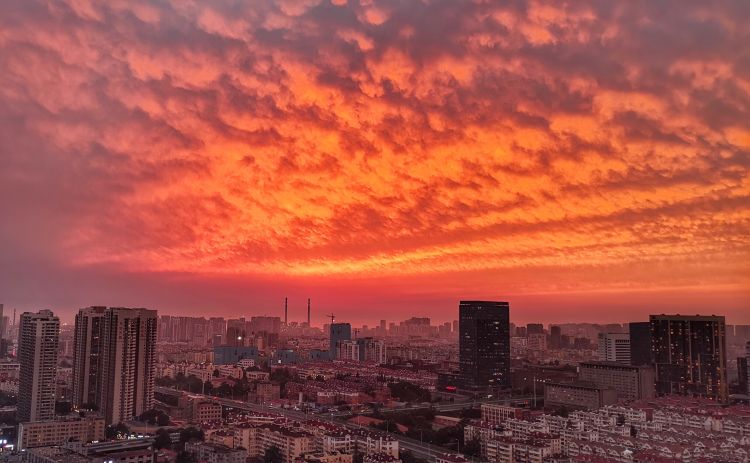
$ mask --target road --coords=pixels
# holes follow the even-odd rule
[[[300,421],[312,419],[329,422],[352,429],[371,429],[367,427],[347,422],[341,414],[308,414],[304,412],[292,409],[272,408],[266,406],[235,400],[200,394],[189,393],[193,395],[201,396],[216,402],[225,407],[248,411],[273,413]],[[389,433],[392,438],[398,440],[400,448],[411,451],[417,457],[432,462],[437,454],[448,452],[448,450],[441,447],[437,447],[399,434]],[[499,399],[438,405],[431,408],[437,411],[454,411],[484,403],[507,403],[514,401],[528,400],[531,398],[515,398],[513,399]],[[174,389],[157,386],[156,392],[172,395],[177,395],[183,393]],[[390,409],[387,411],[413,411],[421,408],[414,408]]]

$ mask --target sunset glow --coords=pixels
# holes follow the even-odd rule
[[[510,299],[513,319],[544,312],[550,320],[605,321],[663,311],[722,312],[729,322],[750,323],[750,12],[747,2],[628,2],[296,0],[272,2],[69,2],[2,2],[0,14],[0,297],[70,311],[91,304],[139,305],[201,315],[280,311],[283,296],[314,299],[318,324],[327,309],[367,322],[369,308],[378,308],[384,318],[410,312],[453,320],[458,298]]]

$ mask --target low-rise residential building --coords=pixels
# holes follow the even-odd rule
[[[83,418],[50,420],[18,423],[18,448],[22,449],[47,446],[61,445],[71,439],[86,442],[99,441],[105,438],[105,423],[102,417],[92,417]]]

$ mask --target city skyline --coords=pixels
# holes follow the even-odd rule
[[[406,311],[447,319],[455,301],[465,298],[510,300],[533,319],[642,319],[649,313],[721,313],[736,324],[750,321],[749,172],[750,76],[745,55],[750,14],[742,0],[709,6],[675,1],[618,5],[596,2],[426,2],[313,0],[308,2],[222,2],[189,6],[178,2],[137,1],[127,7],[83,2],[4,2],[0,7],[0,121],[0,300],[22,311],[50,307],[69,320],[75,309],[93,304],[155,307],[164,312],[235,314],[257,307],[276,312],[280,299],[312,298],[316,306],[355,320],[359,310],[377,311],[387,318]]]

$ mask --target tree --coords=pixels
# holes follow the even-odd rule
[[[220,371],[217,369],[216,368],[213,372],[213,377],[216,377],[217,378],[221,376]]]
[[[114,425],[110,425],[105,428],[105,436],[109,439],[122,439],[126,437],[129,433],[129,428],[125,424],[121,422]]]
[[[625,423],[626,419],[624,415],[622,414],[618,414],[616,420],[617,427],[618,426],[623,426]]]
[[[630,435],[632,438],[636,438],[637,436],[638,431],[636,427],[635,426],[631,424],[630,429]]]
[[[167,429],[160,428],[156,433],[154,444],[154,448],[156,449],[171,448],[172,442],[169,431],[165,430]]]
[[[264,457],[263,459],[264,463],[282,463],[283,459],[281,452],[279,448],[275,446],[271,446],[265,450]]]
[[[183,444],[192,440],[197,440],[204,441],[204,435],[203,431],[197,428],[193,427],[189,427],[181,430],[180,433],[180,438],[179,440],[181,444]]]
[[[400,381],[395,383],[389,383],[388,386],[392,395],[398,398],[399,401],[406,402],[412,402],[416,401],[423,402],[431,402],[431,395],[429,391],[417,385],[404,381]]]
[[[478,439],[476,438],[465,442],[462,453],[466,455],[475,457],[480,455],[481,449],[481,445]]]
[[[71,402],[67,401],[56,401],[55,404],[55,413],[59,415],[65,415],[69,414],[72,410],[72,406]]]
[[[193,454],[183,451],[178,453],[176,459],[176,463],[195,463],[196,459]]]

